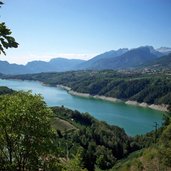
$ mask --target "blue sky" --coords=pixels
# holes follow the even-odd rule
[[[5,21],[7,26],[12,30],[14,36],[20,45],[18,49],[13,49],[7,50],[7,56],[1,56],[0,60],[6,60],[17,63],[25,63],[32,60],[48,60],[55,57],[79,58],[86,59],[90,58],[97,54],[110,50],[126,47],[131,48],[147,45],[152,45],[156,48],[163,46],[171,47],[171,0],[48,0],[4,0],[5,4],[0,10],[0,20]]]

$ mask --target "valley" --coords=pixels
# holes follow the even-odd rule
[[[118,1],[110,0],[87,0],[83,1],[77,0],[38,1],[33,0],[25,1],[21,0],[13,1],[0,0],[0,131],[0,171],[171,171],[171,49],[170,28],[171,4],[169,0]]]
[[[112,71],[92,72],[81,72],[55,73],[51,73],[32,75],[8,76],[3,76],[7,78],[11,78],[14,80],[1,80],[0,85],[7,86],[15,90],[26,90],[24,91],[32,90],[33,93],[40,93],[44,98],[46,102],[49,106],[64,106],[74,110],[77,110],[81,112],[87,112],[98,119],[105,121],[110,124],[119,126],[125,129],[128,134],[131,135],[143,134],[147,132],[152,130],[153,122],[158,122],[159,125],[161,125],[164,112],[159,112],[161,111],[154,110],[147,108],[129,105],[122,102],[123,101],[117,102],[119,101],[112,102],[104,100],[99,99],[95,99],[90,96],[86,98],[77,96],[72,96],[65,90],[55,86],[61,84],[73,87],[73,90],[86,93],[86,89],[82,86],[82,90],[80,86],[84,84],[84,79],[88,83],[88,80],[85,78],[89,78],[91,84],[91,75],[95,84],[95,77],[99,78],[99,75],[103,79],[102,75],[104,75],[104,78],[107,79],[107,75],[112,78],[112,75],[116,77],[117,83],[120,76],[122,75]],[[81,79],[79,84],[79,79],[77,78],[78,81],[77,84],[72,84],[70,83],[78,77]],[[49,85],[53,87],[44,86],[40,83],[34,81],[42,81],[45,85]],[[74,85],[81,89],[75,90]],[[122,74],[123,79],[127,75]],[[21,80],[31,80],[29,81],[19,81]],[[107,88],[106,84],[104,87]],[[73,76],[74,73],[76,77]],[[93,73],[96,75],[92,75]],[[129,76],[130,78],[133,76]],[[85,86],[88,88],[89,86]]]

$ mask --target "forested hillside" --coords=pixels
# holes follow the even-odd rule
[[[169,116],[168,116],[165,121],[163,125],[160,129],[155,131],[153,135],[155,139],[156,140],[147,147],[141,150],[133,153],[126,158],[116,163],[116,164],[111,171],[116,171],[114,170],[121,171],[148,171],[152,170],[157,171],[170,171],[171,169],[171,140],[170,142],[171,136],[171,120]],[[145,144],[149,144],[147,143],[149,142],[146,138]],[[146,137],[147,139],[147,135],[143,137]],[[139,138],[141,139],[140,141],[143,139]]]
[[[0,118],[1,122],[0,127],[1,132],[0,141],[0,168],[5,171],[9,171],[18,170],[18,171],[27,170],[33,171],[34,170],[43,169],[46,171],[57,171],[55,170],[64,171],[70,171],[72,165],[73,171],[79,171],[85,168],[90,171],[94,171],[97,167],[103,170],[112,168],[115,163],[132,152],[142,148],[141,144],[135,142],[137,140],[127,136],[124,130],[116,126],[110,126],[104,122],[101,122],[92,117],[88,114],[84,114],[77,111],[73,111],[62,107],[58,107],[48,108],[40,95],[33,95],[28,92],[16,92],[10,95],[8,94],[0,96],[0,108],[1,106]]]
[[[83,114],[77,111],[73,111],[62,107],[53,107],[52,109],[56,116],[69,122],[73,124],[78,130],[63,133],[59,130],[57,130],[59,141],[58,141],[62,146],[64,151],[62,152],[65,158],[65,149],[67,144],[69,152],[69,157],[72,157],[73,154],[77,152],[78,149],[82,149],[81,158],[82,165],[90,171],[94,170],[96,166],[101,169],[105,170],[111,168],[115,164],[117,160],[127,156],[130,153],[141,148],[141,147],[138,143],[134,142],[133,138],[128,137],[123,129],[116,126],[109,126],[106,122],[101,122],[97,120],[88,114]]]
[[[0,86],[0,95],[6,94],[10,94],[14,92],[13,90],[8,88],[9,87]]]
[[[73,72],[53,73],[44,73],[28,75],[4,76],[4,78],[20,79],[33,80],[37,80],[49,85],[54,86],[63,84],[62,85],[70,87],[74,91],[84,93],[88,93],[91,95],[101,95],[109,97],[112,97],[124,100],[131,100],[136,101],[140,103],[144,102],[148,104],[160,104],[171,105],[171,77],[169,74],[149,73],[143,74],[134,72],[132,73],[127,73],[123,72],[123,73],[110,70],[104,71],[77,71]]]

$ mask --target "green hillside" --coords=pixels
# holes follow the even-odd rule
[[[139,151],[135,152],[130,155],[125,159],[120,161],[115,165],[111,171],[116,171],[114,170],[121,171],[153,171],[151,170],[158,171],[170,171],[171,169],[171,124],[171,120],[169,117],[163,126],[161,133],[158,134],[158,140],[154,143],[150,145],[150,146]]]
[[[37,80],[49,85],[54,86],[63,84],[62,85],[70,87],[74,91],[84,93],[88,93],[91,95],[100,95],[104,96],[117,98],[123,100],[131,100],[136,101],[140,103],[144,102],[148,104],[164,104],[170,106],[171,102],[171,75],[163,73],[145,73],[145,74],[134,72],[118,72],[110,70],[106,70],[104,71],[78,71],[58,73],[44,73],[28,75],[8,76],[4,76],[4,78],[20,79],[33,80]]]
[[[124,130],[116,126],[111,126],[104,122],[99,121],[94,118],[88,114],[83,114],[77,111],[73,111],[69,109],[62,107],[53,107],[52,109],[56,116],[63,119],[75,126],[77,130],[70,132],[62,132],[58,131],[58,144],[64,144],[60,147],[65,151],[66,143],[69,151],[69,157],[73,158],[72,155],[76,153],[78,149],[82,149],[81,158],[81,162],[84,167],[91,171],[93,171],[97,167],[104,170],[111,168],[116,162],[116,161],[125,157],[132,152],[141,148],[141,145],[135,142],[136,140],[132,138],[127,136]],[[61,151],[62,154],[66,152]]]
[[[56,130],[61,132],[62,133],[68,132],[71,131],[77,130],[77,128],[70,123],[65,120],[61,119],[57,117],[56,117],[52,119],[52,124],[53,126]]]
[[[14,92],[13,90],[8,88],[9,87],[1,86],[0,87],[0,95],[6,94],[10,94]]]

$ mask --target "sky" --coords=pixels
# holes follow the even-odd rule
[[[156,48],[163,47],[171,47],[171,0],[48,0],[4,0],[5,6],[4,4],[0,10],[0,21],[5,23],[11,29],[13,36],[19,44],[18,49],[10,49],[6,50],[7,56],[0,55],[0,60],[6,60],[12,63],[24,64],[33,60],[42,60],[47,61],[52,58],[59,57],[89,59],[98,54],[111,50],[115,50],[121,48],[135,48],[140,46],[151,45]]]

